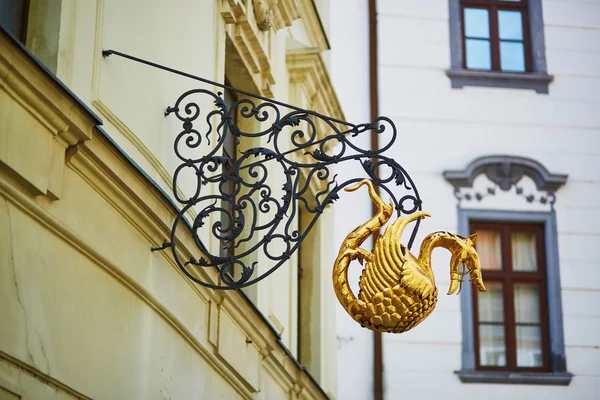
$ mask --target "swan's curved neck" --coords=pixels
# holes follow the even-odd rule
[[[446,232],[435,232],[425,237],[421,245],[418,261],[426,269],[428,273],[432,274],[431,265],[431,255],[434,248],[439,247],[447,248],[452,253],[459,239],[456,235]]]

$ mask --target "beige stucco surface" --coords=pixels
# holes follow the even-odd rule
[[[334,321],[329,317],[334,297],[319,283],[306,288],[308,297],[317,299],[315,325],[308,329],[316,347],[310,351],[310,371],[321,387],[295,362],[297,337],[297,257],[249,294],[256,306],[237,292],[217,292],[198,287],[183,275],[168,252],[150,252],[166,238],[175,214],[169,202],[97,128],[97,121],[8,38],[0,36],[0,82],[0,398],[44,399],[57,398],[132,399],[244,399],[322,398],[335,392]],[[225,14],[243,2],[186,2],[167,8],[159,1],[141,3],[100,0],[93,2],[62,1],[60,52],[57,74],[80,99],[104,120],[104,130],[151,178],[168,191],[168,180],[176,165],[169,142],[180,127],[164,118],[163,110],[194,84],[117,59],[104,59],[99,52],[106,47],[121,50],[219,81],[224,80],[226,31],[237,32],[235,25],[225,28]],[[287,58],[288,28],[266,33],[253,31],[251,13],[246,34],[254,33],[260,45],[249,45],[248,55],[265,48],[260,71],[271,70],[268,80],[261,71],[253,78],[258,90],[272,91],[303,107],[315,106],[342,115],[316,43],[307,43],[301,57]],[[319,267],[331,258],[327,214],[313,244],[324,251],[305,250],[305,263],[314,264],[314,272],[327,283],[328,269]],[[194,247],[189,230],[178,233],[182,255],[189,256]],[[208,282],[218,279],[213,270],[198,271]]]

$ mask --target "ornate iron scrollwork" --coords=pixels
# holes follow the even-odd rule
[[[105,51],[105,56],[115,54],[249,96],[256,100],[244,98],[227,105],[222,94],[203,89],[190,90],[179,97],[173,106],[167,108],[166,115],[178,118],[183,128],[174,139],[174,152],[180,162],[173,175],[173,196],[182,206],[173,223],[169,240],[159,250],[170,248],[177,264],[188,277],[200,285],[215,289],[238,289],[254,284],[277,270],[298,248],[327,206],[337,200],[342,189],[368,178],[390,199],[398,216],[410,214],[421,210],[421,200],[411,177],[396,161],[384,154],[396,143],[397,129],[390,119],[381,117],[370,123],[353,124],[232,88],[113,51]],[[190,222],[194,241],[202,255],[181,260],[176,241],[177,230],[190,214],[190,209],[197,213]],[[330,168],[333,164],[360,163],[365,175],[338,183]],[[360,148],[350,140],[367,130],[385,136],[385,143],[376,150]],[[221,282],[216,284],[203,281],[190,268],[211,268],[219,270]],[[229,252],[220,249],[216,255],[203,241],[201,232],[207,229]],[[295,222],[300,206],[313,217],[302,232]],[[247,261],[260,250],[271,263],[258,274],[256,270],[257,261]],[[194,99],[198,95],[212,97],[214,106],[204,111]],[[222,150],[229,136],[239,144],[236,154],[227,154]],[[195,188],[187,186],[188,195],[181,195],[180,181],[184,175],[193,178]],[[261,126],[262,130],[254,131],[244,130],[239,126]],[[243,147],[247,141],[260,142],[260,147]],[[409,242],[409,247],[414,240],[418,226],[417,221]],[[199,151],[203,144],[212,146],[208,152]],[[327,129],[327,134],[318,134],[318,125]],[[267,177],[277,173],[277,179]]]

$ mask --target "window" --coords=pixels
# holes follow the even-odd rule
[[[541,0],[449,0],[451,68],[446,71],[451,80],[452,88],[461,88],[465,86],[478,86],[531,89],[539,93],[548,93],[548,85],[554,77],[547,74],[545,51],[544,29]]]
[[[463,13],[464,59],[464,67],[468,69],[485,70],[496,70],[508,72],[522,72],[531,71],[530,51],[528,36],[527,1],[494,1],[468,0],[462,2]]]
[[[27,15],[28,7],[28,2],[25,0],[0,0],[0,25],[15,37],[23,43],[25,40]]]
[[[476,231],[478,235],[476,244],[480,257],[483,278],[488,292],[475,293],[470,285],[464,285],[461,294],[462,344],[462,369],[456,373],[461,381],[467,383],[499,383],[569,385],[572,375],[567,370],[563,328],[557,224],[554,203],[558,191],[567,181],[568,175],[550,173],[546,167],[534,159],[507,155],[488,155],[474,159],[462,170],[445,170],[443,176],[454,188],[458,203],[458,232],[464,236]],[[531,207],[534,200],[542,206],[531,210],[511,211],[484,207],[498,207],[493,203],[486,203],[486,199],[493,197],[499,192],[512,193],[515,204],[522,200]],[[535,194],[523,193],[524,178],[535,184]],[[484,204],[480,209],[473,208],[473,202]],[[477,179],[484,174],[488,181]],[[487,187],[487,196],[481,193]]]
[[[534,224],[471,223],[471,233],[477,233],[477,241],[476,245],[480,258],[483,279],[487,288],[486,292],[475,292],[473,298],[474,337],[477,369],[487,370],[534,371],[549,371],[548,352],[548,319],[544,300],[546,297],[543,225]]]
[[[545,212],[459,209],[458,218],[460,234],[478,233],[476,245],[481,258],[482,272],[487,292],[477,293],[468,285],[462,287],[461,298],[462,330],[462,369],[456,373],[461,381],[467,383],[500,383],[562,385],[569,385],[573,375],[567,372],[563,329],[556,219],[555,211]]]

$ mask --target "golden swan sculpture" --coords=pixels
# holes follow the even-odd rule
[[[410,222],[430,215],[424,212],[416,212],[405,218],[401,217],[387,227],[384,233],[377,238],[372,253],[359,247],[367,238],[382,227],[390,218],[393,212],[393,203],[385,204],[378,195],[370,180],[364,180],[344,190],[353,192],[362,186],[367,185],[370,196],[378,210],[376,215],[350,233],[344,240],[334,264],[333,275],[334,290],[339,301],[351,317],[365,327],[374,331],[400,333],[408,331],[425,319],[433,310],[437,302],[438,293],[430,263],[431,253],[435,247],[444,247],[452,253],[450,269],[451,280],[448,295],[461,290],[463,276],[469,273],[473,283],[481,292],[486,290],[482,280],[479,259],[475,248],[476,234],[466,237],[446,232],[433,232],[423,239],[418,259],[400,241],[403,229]],[[359,282],[359,294],[357,299],[348,282],[348,268],[353,259],[366,264]],[[460,270],[463,262],[467,270]]]

